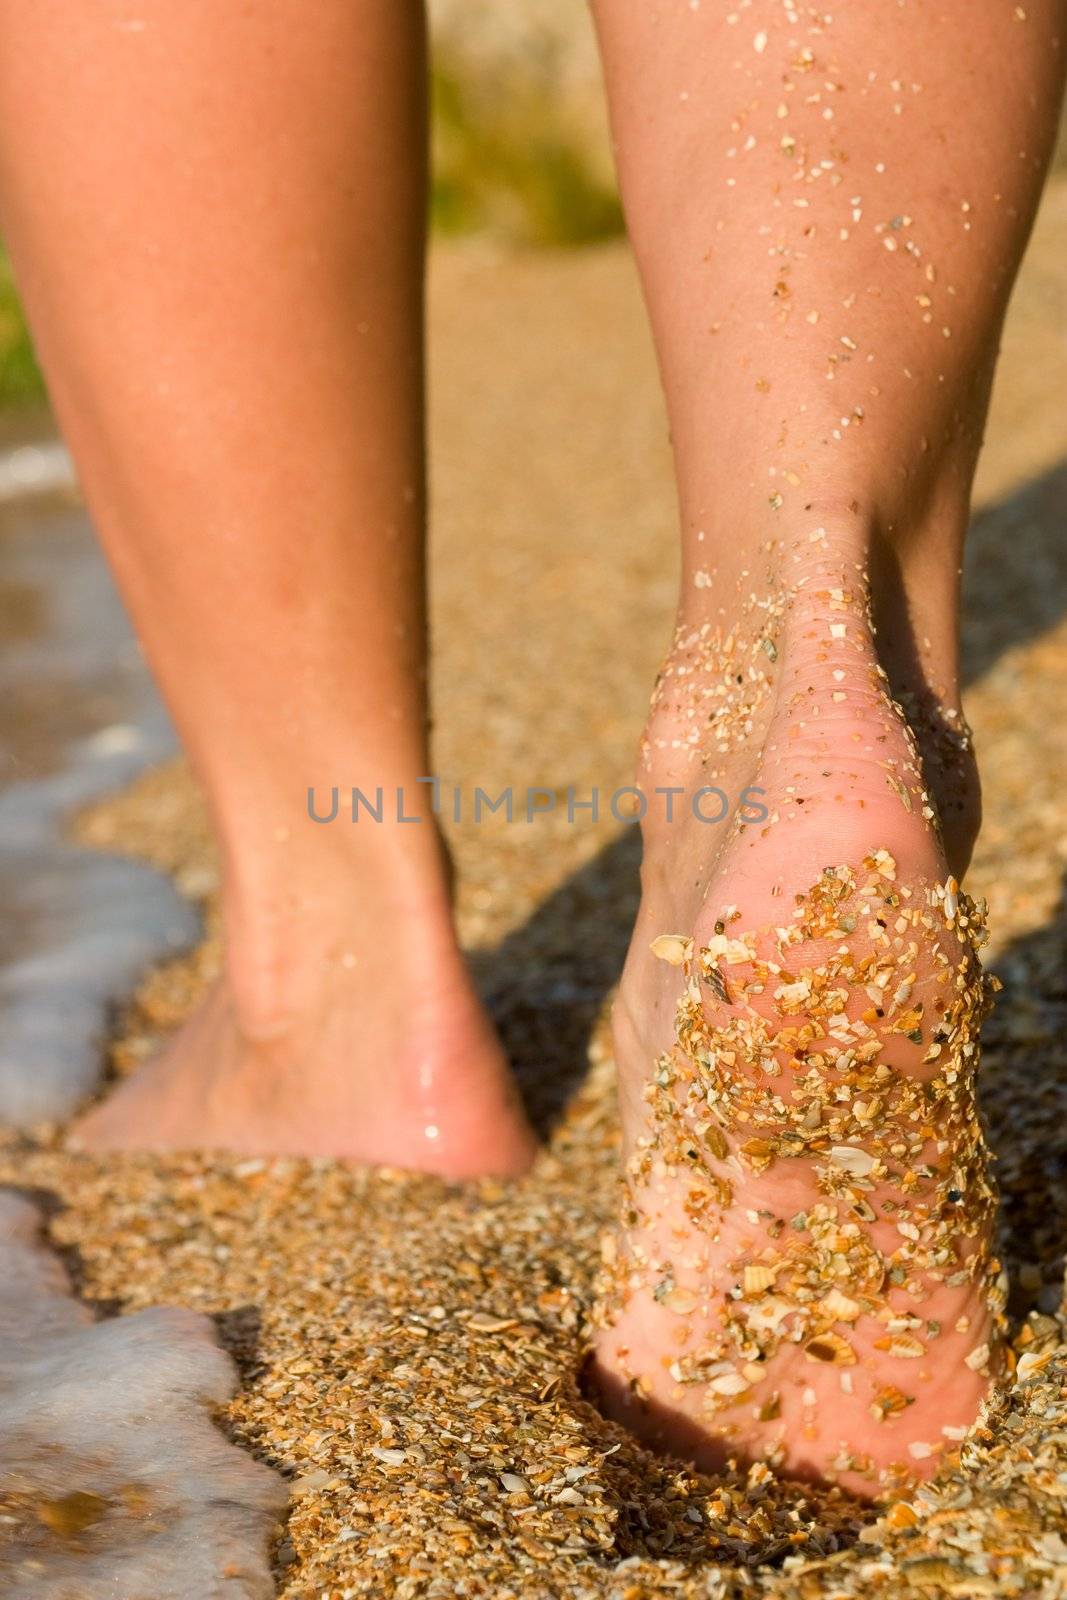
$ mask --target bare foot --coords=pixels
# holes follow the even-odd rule
[[[338,874],[315,896],[312,872],[294,863],[294,881],[304,887],[305,914],[286,925],[283,964],[265,962],[254,946],[260,924],[271,920],[263,911],[246,937],[236,916],[225,973],[156,1060],[137,1070],[75,1125],[70,1142],[85,1149],[203,1150],[326,1157],[432,1171],[450,1178],[516,1174],[528,1168],[536,1147],[498,1038],[473,989],[452,930],[446,897],[430,893],[409,912],[386,890],[376,895]]]
[[[608,1410],[654,1444],[712,1468],[729,1456],[767,1460],[793,1475],[832,1479],[858,1494],[874,1494],[906,1475],[927,1476],[973,1421],[998,1363],[1004,1294],[993,1250],[995,1200],[972,1096],[985,988],[976,957],[981,918],[955,884],[973,841],[963,831],[941,838],[926,787],[945,750],[933,741],[925,780],[912,731],[888,692],[870,624],[863,567],[826,538],[790,561],[780,604],[741,606],[735,626],[682,631],[652,708],[644,782],[762,787],[766,821],[709,829],[684,808],[676,823],[647,830],[643,902],[616,1010],[615,1031],[628,1159],[622,1225],[613,1245],[592,1374]],[[936,718],[964,763],[967,738],[951,703]]]

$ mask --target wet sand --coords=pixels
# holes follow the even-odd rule
[[[230,1437],[290,1480],[292,1510],[276,1551],[278,1592],[289,1597],[508,1595],[970,1595],[1058,1592],[1067,1566],[1067,1339],[1060,1319],[1067,1226],[1067,905],[1067,750],[1060,725],[1067,684],[1067,293],[1067,182],[1050,191],[1009,325],[971,547],[966,630],[967,704],[983,762],[986,821],[968,888],[990,902],[990,963],[1005,985],[988,1031],[982,1095],[999,1161],[1021,1378],[949,1469],[878,1523],[844,1497],[737,1474],[713,1479],[651,1457],[582,1401],[575,1379],[602,1231],[613,1213],[616,1124],[601,1013],[622,957],[635,897],[636,837],[608,815],[569,825],[564,806],[537,821],[454,826],[461,928],[548,1145],[525,1182],[449,1187],[430,1179],[294,1162],[97,1159],[62,1154],[50,1130],[0,1143],[0,1177],[59,1198],[50,1234],[69,1253],[84,1298],[122,1314],[165,1303],[210,1313],[244,1380],[219,1417]],[[437,771],[469,795],[474,786],[610,792],[625,783],[653,672],[668,638],[673,597],[674,509],[662,408],[631,264],[615,245],[577,255],[513,257],[475,246],[438,253],[432,281]],[[120,1021],[113,1070],[132,1070],[186,1011],[217,962],[211,845],[193,786],[176,765],[158,770],[81,819],[81,839],[163,865],[206,913],[208,944],[153,974]],[[118,1509],[81,1532],[54,1534],[65,1554],[124,1536]]]

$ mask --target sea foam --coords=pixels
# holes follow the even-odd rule
[[[37,1207],[15,1192],[0,1190],[0,1593],[24,1600],[254,1600],[273,1595],[267,1550],[287,1497],[276,1474],[227,1441],[212,1423],[210,1408],[227,1400],[236,1388],[233,1364],[217,1344],[210,1319],[183,1309],[158,1308],[100,1321],[72,1295],[63,1264],[41,1242]]]
[[[0,778],[8,780],[0,793],[0,894],[5,920],[0,933],[0,1122],[19,1126],[64,1119],[90,1094],[100,1080],[108,1011],[157,960],[190,944],[197,935],[197,917],[162,875],[140,864],[80,849],[64,836],[69,818],[81,805],[123,785],[147,765],[174,753],[174,737],[83,512],[73,508],[35,505],[4,509],[0,533],[0,578],[7,593],[22,596],[24,620],[0,650]]]

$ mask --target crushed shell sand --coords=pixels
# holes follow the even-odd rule
[[[233,1437],[292,1480],[292,1512],[277,1552],[278,1591],[289,1600],[372,1595],[721,1600],[760,1595],[800,1600],[1057,1594],[1067,1565],[1067,1336],[1059,1316],[1067,1222],[1067,913],[1062,898],[1067,751],[1059,734],[1067,676],[1064,432],[1062,260],[1067,243],[1067,182],[1051,188],[1009,324],[972,548],[966,641],[969,715],[984,756],[985,825],[969,887],[990,900],[991,966],[1006,986],[984,1030],[983,1095],[1002,1197],[1017,1375],[949,1472],[910,1494],[874,1523],[837,1497],[777,1486],[768,1469],[706,1478],[649,1456],[577,1398],[573,1377],[601,1232],[614,1213],[617,1153],[610,1067],[600,1042],[580,1091],[573,1087],[592,1019],[617,968],[633,911],[635,844],[610,826],[457,834],[461,921],[482,975],[535,1107],[553,1129],[551,1152],[523,1185],[453,1190],[431,1181],[285,1163],[73,1159],[42,1140],[10,1140],[0,1150],[5,1179],[55,1193],[63,1204],[51,1225],[84,1294],[108,1312],[173,1301],[213,1313],[244,1380],[221,1420]],[[503,772],[564,783],[628,783],[633,739],[667,630],[672,588],[673,494],[656,381],[631,265],[611,249],[535,261],[462,253],[438,258],[433,290],[438,363],[463,377],[461,406],[443,383],[432,386],[438,481],[438,685],[441,771],[468,772],[490,726]],[[157,860],[198,900],[212,892],[216,874],[200,810],[184,774],[155,773],[88,820],[92,839]],[[154,976],[124,1020],[117,1064],[134,1067],[186,1010],[218,959],[214,945]],[[521,393],[525,445],[545,466],[541,476],[514,473],[515,394]],[[529,668],[531,640],[559,650],[553,695]],[[476,538],[487,480],[496,490],[493,541]],[[589,526],[613,529],[610,557],[588,550]]]

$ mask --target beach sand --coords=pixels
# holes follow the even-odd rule
[[[74,1265],[78,1292],[110,1314],[172,1304],[212,1315],[243,1382],[218,1415],[228,1437],[290,1480],[291,1511],[275,1552],[278,1593],[290,1597],[507,1595],[598,1597],[1063,1594],[1067,1579],[1067,1341],[1060,1311],[1067,1232],[1067,748],[1061,726],[1067,695],[1067,180],[1050,189],[1009,323],[971,549],[966,630],[967,702],[984,768],[986,822],[968,887],[990,901],[990,963],[1005,985],[987,1034],[984,1094],[1003,1191],[1021,1378],[939,1478],[879,1519],[840,1495],[778,1483],[763,1469],[711,1478],[648,1455],[580,1398],[576,1377],[602,1233],[614,1210],[617,1133],[603,1010],[622,958],[636,894],[637,838],[606,811],[607,796],[626,783],[652,676],[669,634],[675,566],[673,493],[661,400],[632,266],[622,245],[557,256],[466,246],[438,250],[432,272],[434,511],[433,589],[438,773],[463,793],[510,784],[559,792],[557,810],[532,822],[453,825],[461,929],[547,1144],[528,1180],[452,1187],[424,1177],[287,1161],[101,1158],[64,1154],[55,1129],[0,1138],[0,1180],[57,1197],[48,1231]],[[80,840],[158,863],[206,913],[207,944],[154,973],[117,1022],[113,1070],[132,1071],[187,1010],[217,965],[214,856],[194,786],[180,764],[153,771],[79,819]],[[106,1539],[121,1506],[88,1529],[54,1533],[66,1557]],[[605,815],[566,820],[566,787],[601,789]]]

